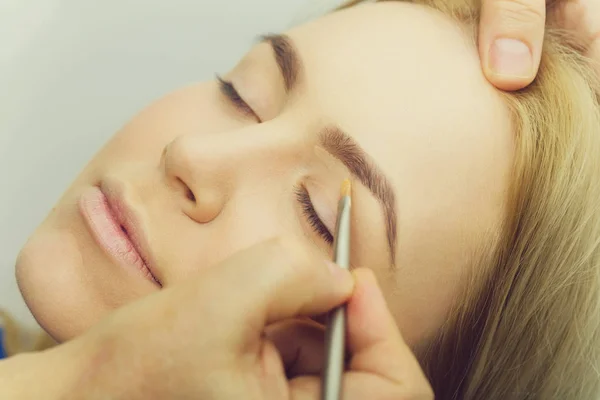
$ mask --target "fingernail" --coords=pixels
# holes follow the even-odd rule
[[[501,38],[495,40],[490,49],[489,66],[494,73],[499,75],[519,77],[529,77],[533,69],[533,61],[530,48],[523,42],[515,39]]]

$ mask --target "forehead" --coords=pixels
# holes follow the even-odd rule
[[[501,99],[482,74],[474,41],[457,23],[433,9],[398,1],[358,6],[331,14],[289,32],[301,55],[305,72],[305,86],[302,95],[308,98],[335,122],[355,128],[355,134],[376,129],[389,133],[425,131],[429,128],[446,130],[463,125],[470,131],[475,124],[488,122],[500,113],[502,118],[506,117],[506,111]],[[505,122],[499,129],[508,127]]]
[[[512,160],[513,146],[509,113],[501,97],[484,78],[473,38],[456,22],[436,11],[422,6],[399,2],[386,2],[355,7],[331,14],[290,31],[289,35],[296,45],[303,61],[302,97],[329,123],[335,123],[352,135],[388,176],[396,188],[401,218],[400,231],[429,217],[448,232],[476,235],[498,220],[505,195],[507,176]]]

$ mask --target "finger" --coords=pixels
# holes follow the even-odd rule
[[[488,80],[499,89],[506,90],[517,90],[523,88],[531,83],[537,73],[540,61],[544,34],[544,29],[546,13],[545,0],[483,0],[479,39],[479,49],[483,70]]]
[[[300,316],[306,316],[323,313],[345,302],[352,294],[354,280],[351,274],[327,261],[320,254],[301,242],[287,239],[273,239],[240,252],[203,275],[204,298],[217,305],[214,311],[220,315],[220,330],[228,333],[229,339],[236,338],[242,342],[260,337],[265,326],[283,319]]]
[[[421,387],[417,388],[409,383],[402,385],[381,379],[381,377],[359,373],[350,372],[344,375],[343,380],[342,398],[345,400],[386,400],[390,399],[399,400],[433,400],[434,396],[430,388],[426,387]],[[321,390],[321,380],[317,377],[307,376],[303,376],[292,379],[289,383],[290,400],[314,400],[320,398]]]
[[[285,368],[286,376],[290,379],[302,375],[310,375],[319,376],[322,370],[324,361],[324,328],[322,325],[310,320],[289,320],[269,325],[265,331],[265,337],[271,341],[277,349]]]
[[[403,340],[372,272],[365,269],[355,270],[356,285],[354,293],[347,306],[348,318],[348,343],[352,356],[348,372],[343,376],[343,398],[347,400],[372,399],[433,399],[433,392],[412,352]],[[289,385],[292,400],[305,400],[318,398],[322,383],[318,377],[302,376],[291,380]]]
[[[419,392],[431,390],[416,358],[409,347],[403,339],[392,315],[388,308],[383,295],[372,272],[367,269],[355,270],[356,284],[355,292],[347,305],[348,327],[348,345],[351,356],[349,368],[352,372],[376,376],[387,382],[394,383],[401,387],[403,392]]]

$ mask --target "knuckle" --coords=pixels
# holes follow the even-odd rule
[[[524,27],[543,27],[545,22],[545,6],[543,1],[536,0],[532,1],[526,0],[498,0],[494,2],[494,14],[495,14],[502,18],[501,21],[505,28],[512,29],[512,28],[521,29]]]
[[[413,379],[407,379],[402,382],[402,385],[399,386],[396,393],[394,393],[394,397],[389,398],[408,400],[432,400],[436,397],[431,386],[426,380],[413,377]]]

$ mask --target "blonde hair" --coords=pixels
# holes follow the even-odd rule
[[[548,5],[548,19],[540,71],[534,83],[522,91],[503,94],[512,113],[516,145],[512,187],[509,196],[506,221],[497,234],[497,239],[481,257],[482,266],[475,268],[462,296],[436,339],[425,349],[418,350],[417,354],[436,394],[436,399],[562,399],[600,399],[600,114],[598,81],[591,61],[583,56],[584,46],[557,27],[552,19],[556,16],[555,2]],[[415,2],[434,8],[453,18],[468,30],[475,42],[481,6],[477,0],[420,0]],[[364,1],[355,0],[340,8],[348,8]]]

